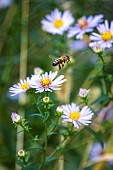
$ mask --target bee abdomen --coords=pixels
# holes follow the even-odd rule
[[[60,61],[56,60],[52,63],[53,66],[57,66],[59,62]]]

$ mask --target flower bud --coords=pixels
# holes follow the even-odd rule
[[[11,118],[13,122],[14,123],[18,123],[19,122],[21,118],[20,117],[16,112],[12,112],[11,117]]]
[[[19,158],[20,157],[24,157],[25,155],[25,151],[23,150],[19,150],[18,153]]]
[[[60,106],[58,106],[56,110],[56,115],[61,116],[63,112],[63,108]]]
[[[50,102],[50,98],[49,97],[45,97],[44,96],[43,101],[45,104],[49,104]]]
[[[90,91],[90,89],[87,90],[87,89],[80,88],[79,92],[79,96],[83,98],[85,98],[87,96]]]
[[[36,75],[44,73],[43,72],[43,71],[40,67],[36,67],[35,69],[34,67],[34,74]]]
[[[98,54],[103,52],[103,48],[102,48],[101,44],[97,43],[99,42],[93,42],[95,43],[90,43],[90,46],[94,52]]]

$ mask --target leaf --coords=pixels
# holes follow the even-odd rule
[[[45,112],[43,116],[43,122],[47,121],[48,117],[49,119],[50,113],[51,112]]]
[[[54,161],[58,158],[54,157],[47,157],[45,161],[45,163],[46,165],[50,163],[52,162],[50,161]]]
[[[99,97],[90,104],[92,105],[98,103],[105,105],[106,105],[110,102],[111,98],[109,96],[105,95],[102,95]]]
[[[101,137],[101,133],[100,132],[96,132],[92,129],[91,128],[86,126],[85,129],[89,131],[98,141],[102,147],[103,149],[104,147],[104,143]]]
[[[30,115],[31,117],[36,116],[41,117],[39,118],[43,118],[44,117],[40,114],[36,114],[38,113]]]

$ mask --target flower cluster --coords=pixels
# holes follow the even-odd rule
[[[69,11],[65,11],[63,14],[57,9],[56,9],[50,14],[46,15],[46,19],[44,19],[41,21],[42,27],[45,31],[50,33],[52,34],[56,34],[63,35],[64,32],[68,30],[67,35],[68,38],[75,37],[76,35],[76,39],[78,39],[83,40],[85,35],[88,34],[89,38],[90,41],[89,44],[90,47],[95,50],[95,46],[99,46],[99,50],[97,47],[96,50],[98,54],[98,49],[100,52],[100,48],[102,50],[106,48],[110,48],[112,46],[113,40],[113,22],[112,20],[109,26],[108,20],[105,20],[104,24],[103,21],[104,15],[100,14],[93,16],[92,15],[88,17],[84,16],[83,16],[77,20],[77,22],[74,26],[70,26],[74,23],[75,20],[71,13]],[[99,33],[97,33],[93,32],[94,28],[98,28],[97,29]],[[90,32],[91,34],[90,36],[89,34]],[[96,44],[98,45],[95,45]]]
[[[45,72],[47,73],[40,75],[41,74],[36,75],[32,75],[32,76],[30,79],[28,76],[26,80],[20,80],[20,83],[15,84],[11,87],[9,88],[9,92],[13,93],[11,95],[11,96],[18,95],[16,94],[24,93],[31,88],[35,88],[36,89],[36,93],[40,93],[44,91],[48,91],[52,92],[52,90],[58,90],[62,89],[60,87],[66,80],[65,78],[64,80],[64,75],[60,75],[60,76],[56,78],[56,77],[58,73],[57,71],[55,72],[50,71],[49,73]]]

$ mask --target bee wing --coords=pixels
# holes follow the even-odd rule
[[[54,56],[50,55],[49,54],[49,58],[53,61],[54,60]]]

